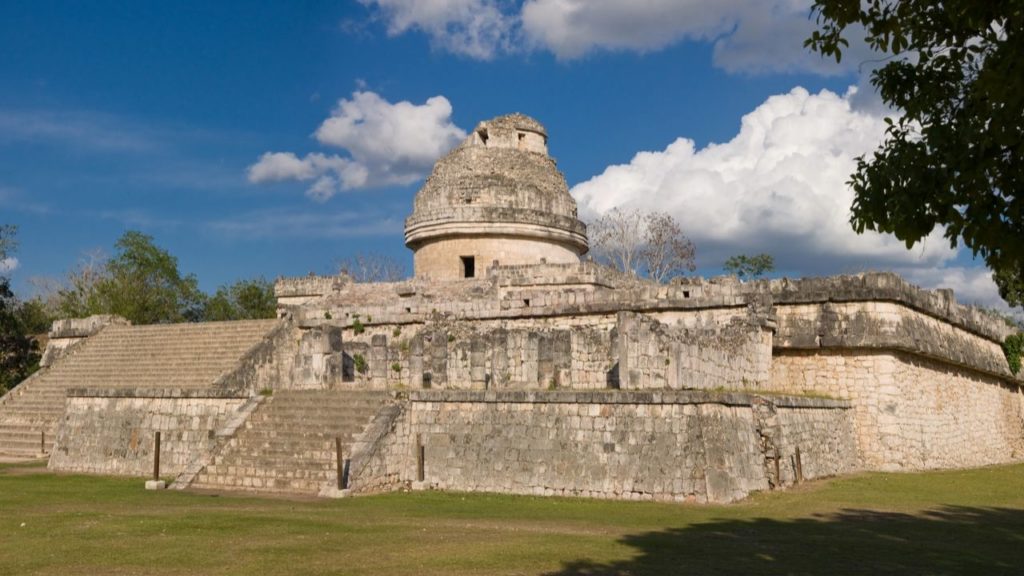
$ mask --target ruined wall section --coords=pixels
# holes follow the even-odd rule
[[[155,432],[161,431],[161,475],[165,477],[179,474],[202,452],[210,449],[216,441],[215,432],[246,402],[246,398],[224,392],[195,390],[113,389],[87,390],[70,390],[54,450],[49,461],[49,469],[59,471],[144,477],[152,474]]]
[[[129,321],[119,316],[109,315],[94,315],[86,318],[74,319],[61,319],[54,321],[49,332],[47,344],[40,361],[40,367],[45,368],[52,365],[61,358],[72,352],[75,346],[96,334],[105,327],[111,325],[130,325]]]
[[[849,399],[853,407],[856,435],[863,466],[868,469],[911,470],[978,466],[1024,459],[1024,395],[1019,387],[988,375],[901,352],[827,349],[818,351],[784,351],[773,358],[771,388],[781,392],[819,394]]]
[[[621,389],[755,389],[764,387],[769,381],[772,343],[772,324],[767,317],[734,318],[729,325],[698,328],[666,325],[648,316],[622,311],[618,316],[618,373]]]
[[[799,446],[804,479],[844,473],[856,469],[856,456],[846,406],[843,402],[801,398],[759,398],[742,394],[712,394],[697,392],[537,392],[413,391],[403,413],[390,423],[391,432],[377,450],[378,458],[353,478],[354,491],[409,485],[422,488],[526,494],[579,496],[622,499],[721,502],[737,500],[754,491],[790,485],[796,481],[796,471],[780,466],[782,481],[772,476],[776,466],[767,464],[766,456],[791,462]],[[419,480],[417,455],[422,445],[424,478]],[[765,436],[774,439],[770,453],[765,453]]]
[[[240,395],[249,395],[281,389],[324,389],[332,387],[342,381],[342,328],[327,326],[316,326],[303,330],[291,321],[284,321],[239,361],[235,369],[224,375],[212,385],[215,389],[236,393]]]
[[[802,304],[777,304],[775,310],[778,327],[775,344],[776,349],[816,349],[827,348],[889,350],[907,352],[1007,379],[1012,379],[1000,342],[910,307],[902,303],[883,301],[853,302],[829,302]]]

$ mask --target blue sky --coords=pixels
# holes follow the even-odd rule
[[[966,302],[998,302],[986,270],[938,237],[909,252],[891,238],[854,236],[846,223],[850,195],[844,184],[855,155],[870,151],[879,140],[883,111],[864,78],[866,53],[855,44],[842,67],[806,53],[800,45],[812,25],[801,0],[697,2],[654,0],[640,4],[607,0],[530,0],[524,3],[483,0],[395,0],[271,2],[6,2],[0,25],[0,222],[19,225],[17,263],[6,263],[21,295],[31,295],[33,277],[60,277],[89,251],[106,250],[125,230],[142,230],[179,258],[181,270],[196,274],[205,291],[241,278],[331,272],[339,258],[376,251],[412,265],[402,241],[402,221],[431,162],[480,120],[517,110],[545,123],[554,155],[585,215],[597,215],[616,206],[670,210],[698,247],[699,273],[717,274],[726,255],[767,251],[776,255],[781,273],[793,276],[894,268],[924,286],[952,285]]]

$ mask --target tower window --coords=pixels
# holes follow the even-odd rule
[[[519,131],[518,136],[518,146],[520,149],[524,148],[525,142],[525,134]]]
[[[475,258],[472,256],[461,256],[460,258],[462,263],[463,271],[463,278],[471,278],[475,277]]]

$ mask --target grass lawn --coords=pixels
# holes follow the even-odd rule
[[[634,574],[1024,574],[1024,465],[919,474],[869,474],[809,484],[788,492],[761,494],[739,504],[723,506],[682,505],[447,493],[400,493],[340,500],[289,500],[227,495],[143,491],[143,480],[50,474],[42,466],[0,464],[0,575],[189,574]]]

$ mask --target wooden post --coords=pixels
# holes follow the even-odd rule
[[[422,441],[421,435],[417,434],[416,446],[417,468],[417,481],[422,482],[425,478],[425,450]]]
[[[345,488],[344,468],[341,440],[340,436],[335,438],[336,457],[337,479],[337,489],[341,490]]]
[[[802,471],[802,462],[801,451],[798,445],[795,450],[795,456],[796,478],[796,483],[799,484],[803,482],[804,478]]]
[[[160,462],[161,440],[161,431],[155,431],[154,452],[153,480],[156,481],[160,480]]]
[[[774,454],[774,458],[775,478],[776,488],[781,488],[782,484],[781,474],[780,469],[780,462],[781,456],[779,451],[777,447],[775,447]]]

